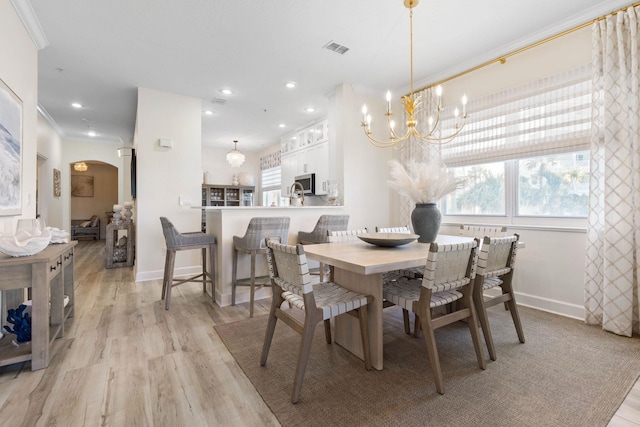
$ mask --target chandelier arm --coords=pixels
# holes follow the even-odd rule
[[[410,134],[409,132],[405,133],[402,137],[397,137],[393,139],[386,141],[382,141],[375,138],[371,136],[371,130],[365,127],[364,131],[366,136],[373,145],[378,148],[386,148],[393,147],[404,142],[409,138]]]

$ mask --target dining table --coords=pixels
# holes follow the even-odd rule
[[[363,294],[371,295],[374,299],[368,306],[368,320],[372,365],[375,370],[383,370],[383,275],[388,272],[416,267],[425,266],[430,244],[415,241],[397,246],[380,246],[357,239],[347,241],[309,245],[303,246],[307,258],[329,265],[333,267],[333,281],[348,289]],[[362,359],[363,355],[358,320],[355,316],[342,315],[335,318],[335,343]],[[464,243],[473,239],[469,237],[447,235],[438,235],[435,242],[441,244]]]

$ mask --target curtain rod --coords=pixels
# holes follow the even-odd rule
[[[423,87],[414,91],[414,93],[419,92],[438,85],[452,80],[498,62],[502,64],[506,63],[507,58],[523,52],[541,45],[586,27],[607,17],[637,6],[640,6],[640,2],[636,2],[584,23],[539,41],[506,54],[494,59],[481,64],[442,80]]]

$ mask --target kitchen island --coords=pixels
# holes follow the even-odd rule
[[[343,206],[265,207],[211,207],[196,207],[205,211],[206,232],[216,236],[218,249],[216,258],[217,276],[215,299],[220,306],[225,306],[231,304],[232,275],[233,235],[244,236],[251,217],[270,217],[285,216],[291,218],[287,244],[296,244],[298,231],[312,231],[320,215],[341,215],[348,214],[347,209]],[[245,278],[250,277],[250,257],[240,255],[238,262],[238,278]],[[236,303],[241,303],[249,301],[249,287],[238,287],[236,291]],[[266,261],[263,256],[258,256],[256,267],[256,276],[262,276],[267,275]],[[255,300],[270,297],[272,290],[268,287],[256,289]],[[316,266],[313,261],[310,261],[310,267]]]

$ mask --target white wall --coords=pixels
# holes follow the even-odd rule
[[[137,151],[137,168],[138,174],[136,208],[136,281],[162,277],[164,266],[164,252],[165,242],[159,218],[164,216],[171,220],[179,231],[196,231],[200,229],[201,211],[179,203],[180,198],[186,201],[190,200],[193,205],[199,205],[201,198],[201,187],[203,174],[200,159],[202,155],[201,138],[201,99],[172,94],[139,87],[138,95],[135,144]],[[200,268],[200,251],[184,251],[176,257],[176,274],[188,274]],[[163,148],[157,143],[160,138],[173,140],[173,148]]]
[[[0,216],[0,233],[14,234],[18,218],[35,218],[36,212],[36,179],[37,157],[36,134],[37,124],[37,49],[11,4],[8,0],[0,0],[0,51],[4,57],[0,64],[0,79],[22,100],[22,125],[23,129],[22,138],[22,169],[21,184],[22,214],[15,216]]]
[[[64,229],[65,225],[63,221],[63,202],[65,199],[61,196],[56,198],[53,194],[53,170],[56,169],[62,171],[63,168],[61,159],[62,153],[62,141],[60,136],[51,126],[48,121],[38,114],[37,141],[37,151],[39,155],[43,156],[43,160],[39,162],[38,173],[38,213],[46,220],[48,225],[57,228]]]
[[[393,155],[393,149],[379,149],[370,144],[360,125],[362,116],[362,105],[366,103],[373,116],[384,117],[385,104],[377,99],[356,92],[351,85],[344,84],[337,87],[333,95],[329,97],[329,125],[330,158],[336,162],[330,165],[335,168],[335,175],[331,169],[329,175],[336,176],[339,183],[342,200],[350,215],[349,228],[359,228],[366,227],[373,232],[376,226],[389,224],[394,207],[390,201],[390,190],[387,184],[388,176],[388,167],[387,162]],[[372,132],[387,135],[381,127],[382,119],[372,123]],[[384,101],[384,94],[380,94],[380,100]]]
[[[226,158],[227,152],[234,148],[231,142],[228,149],[221,149],[209,147],[202,147],[202,155],[201,162],[203,172],[208,172],[210,183],[218,185],[232,185],[232,179],[234,174],[247,173],[253,175],[257,192],[260,179],[260,153],[252,152],[248,152],[242,149],[240,142],[238,149],[245,154],[245,161],[239,168],[233,168],[227,163]]]

